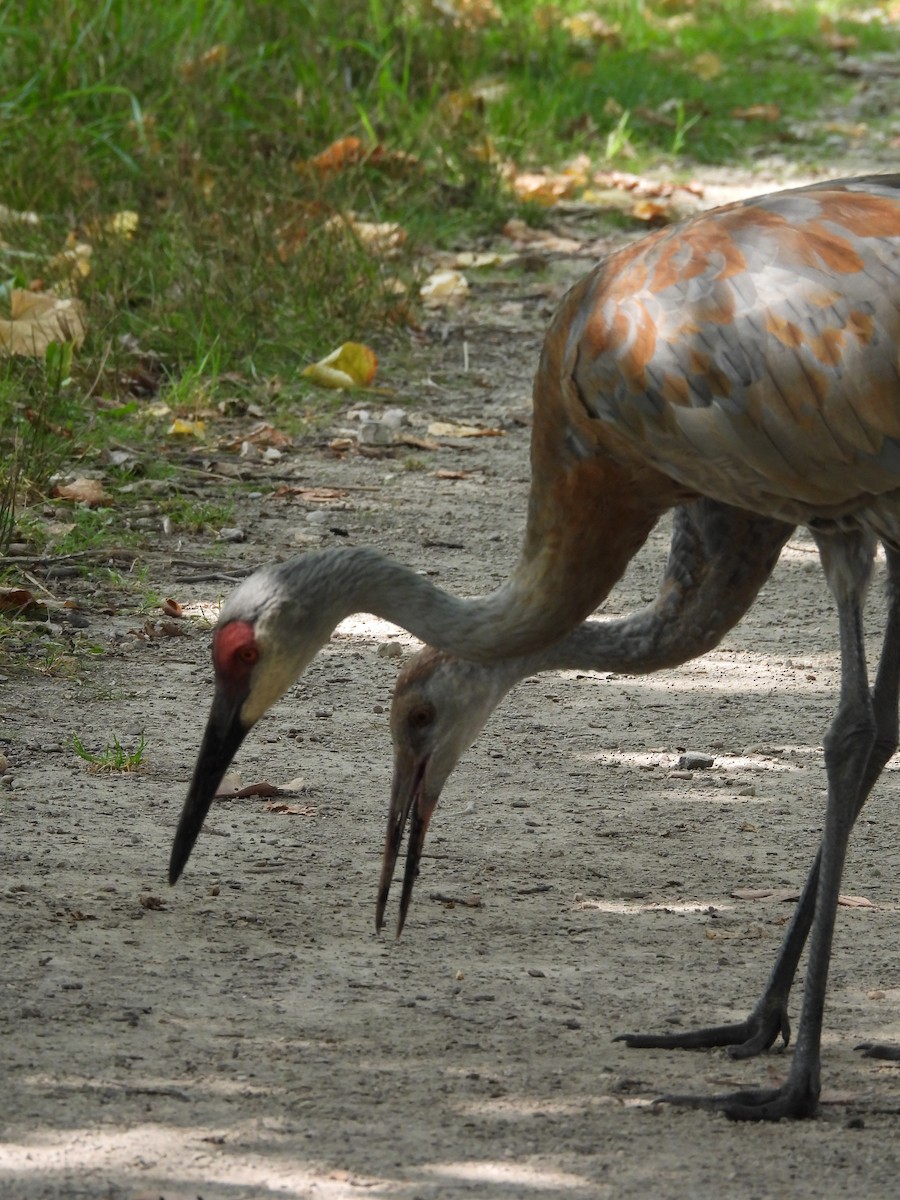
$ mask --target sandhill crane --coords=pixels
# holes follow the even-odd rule
[[[370,549],[326,551],[262,570],[243,583],[224,604],[213,639],[216,692],[169,861],[172,882],[181,874],[223,772],[252,725],[287,689],[345,615],[363,610],[396,622],[437,648],[486,663],[538,651],[570,632],[604,599],[663,512],[701,497],[788,525],[809,525],[838,609],[842,679],[837,713],[825,740],[828,794],[803,1008],[789,1077],[780,1089],[701,1099],[738,1119],[766,1119],[813,1114],[819,1093],[822,1018],[837,899],[849,833],[885,745],[896,738],[897,678],[900,673],[900,622],[894,597],[873,697],[866,678],[861,606],[878,538],[885,544],[892,578],[900,546],[900,175],[830,182],[774,194],[706,213],[612,253],[566,295],[550,325],[535,378],[531,487],[523,549],[508,582],[485,598],[463,601]]]

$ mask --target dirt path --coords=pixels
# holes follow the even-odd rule
[[[757,606],[720,650],[682,670],[644,678],[551,675],[527,681],[499,712],[450,784],[436,818],[404,939],[374,934],[374,904],[390,770],[387,708],[406,634],[367,618],[347,622],[298,685],[243,745],[238,762],[244,781],[306,779],[293,814],[270,812],[259,798],[216,803],[179,888],[166,888],[164,868],[210,696],[209,629],[188,621],[184,637],[149,636],[135,611],[104,612],[104,591],[78,583],[102,657],[79,682],[15,671],[2,681],[3,743],[11,765],[0,789],[0,1029],[4,1093],[0,1110],[0,1193],[11,1200],[289,1197],[454,1200],[458,1197],[698,1200],[897,1196],[900,1167],[900,1066],[864,1060],[853,1049],[863,1039],[900,1040],[900,963],[896,955],[899,860],[896,760],[853,838],[844,889],[869,903],[841,909],[827,1015],[823,1106],[818,1121],[758,1128],[653,1104],[659,1093],[722,1090],[781,1079],[790,1060],[778,1054],[734,1064],[720,1053],[634,1052],[611,1040],[618,1032],[743,1017],[761,989],[784,928],[818,838],[825,794],[820,738],[832,712],[837,676],[835,621],[810,540],[796,536]],[[584,265],[559,259],[548,273],[476,284],[473,299],[403,368],[387,359],[382,377],[415,403],[406,433],[426,438],[430,421],[476,422],[505,430],[502,437],[452,440],[433,451],[404,446],[397,457],[335,456],[326,446],[360,423],[344,408],[331,428],[269,469],[258,467],[259,494],[241,503],[247,542],[220,547],[223,573],[327,543],[374,544],[460,593],[484,593],[507,575],[519,545],[527,487],[528,392],[542,332],[557,296]],[[182,582],[204,545],[176,536],[148,550],[148,588],[186,603],[212,604],[228,584]],[[73,731],[88,745],[135,741],[145,731],[147,768],[134,776],[91,776],[68,748]],[[622,614],[653,597],[669,537],[662,526],[603,611]],[[671,775],[681,749],[709,751],[716,764],[687,778]],[[316,493],[273,494],[281,484],[338,490],[329,500]],[[749,901],[731,893],[753,887],[776,895]]]

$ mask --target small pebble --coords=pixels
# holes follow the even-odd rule
[[[360,429],[359,436],[361,442],[372,445],[390,445],[394,438],[395,429],[388,423],[381,421],[371,421],[363,424]]]
[[[677,769],[669,772],[668,771],[667,778],[676,779],[689,780],[693,778],[693,773],[688,770]]]
[[[246,533],[242,528],[234,527],[229,527],[221,529],[217,541],[232,543],[239,543],[246,541]]]
[[[705,769],[713,766],[714,760],[711,756],[705,754],[694,752],[687,752],[679,757],[677,765],[680,769],[692,770]]]
[[[386,642],[379,645],[377,651],[377,656],[385,658],[397,658],[402,656],[403,652],[402,646],[397,642]]]

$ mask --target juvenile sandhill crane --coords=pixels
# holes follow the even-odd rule
[[[900,175],[838,181],[777,193],[707,213],[613,253],[566,295],[550,325],[535,380],[531,487],[523,549],[508,582],[485,598],[461,601],[371,549],[326,551],[259,571],[225,601],[213,639],[215,697],[171,853],[170,880],[178,880],[219,782],[248,730],[286,690],[346,615],[363,610],[393,621],[440,649],[487,664],[538,651],[572,631],[604,599],[663,512],[701,497],[780,523],[811,527],[838,611],[842,676],[838,709],[825,741],[828,794],[803,1008],[790,1074],[782,1088],[702,1100],[739,1119],[811,1115],[817,1106],[822,1016],[838,893],[849,834],[886,743],[895,744],[900,645],[900,620],[894,598],[873,700],[867,683],[860,609],[878,539],[885,544],[892,578],[900,555]]]

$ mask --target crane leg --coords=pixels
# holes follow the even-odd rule
[[[635,1048],[675,1048],[692,1049],[724,1047],[731,1058],[746,1058],[759,1054],[771,1047],[780,1035],[786,1046],[790,1038],[790,1024],[787,1012],[788,997],[813,920],[822,852],[821,847],[813,862],[777,959],[763,992],[750,1014],[742,1021],[672,1034],[626,1034],[616,1038]],[[875,740],[867,763],[858,798],[854,821],[884,768],[898,747],[898,709],[900,705],[900,552],[887,547],[887,622],[879,665],[871,698],[876,730]],[[859,1048],[866,1056],[900,1060],[900,1048],[865,1042]]]
[[[827,973],[840,881],[849,833],[869,793],[898,745],[898,703],[900,699],[900,552],[886,546],[888,574],[887,621],[880,663],[871,695],[867,692],[860,607],[867,570],[862,566],[854,588],[839,601],[842,665],[841,704],[825,743],[829,790],[825,833],[775,965],[760,999],[746,1021],[672,1035],[625,1035],[622,1040],[635,1047],[689,1048],[727,1046],[732,1057],[748,1057],[770,1047],[780,1033],[786,1045],[790,1035],[786,1003],[806,938],[813,929],[808,977],[797,1049],[789,1079],[782,1089],[717,1097],[668,1097],[672,1102],[719,1109],[735,1119],[778,1119],[782,1116],[805,1116],[814,1113],[818,1094],[819,1048]],[[900,1060],[900,1048],[865,1043],[860,1049],[868,1056]]]

